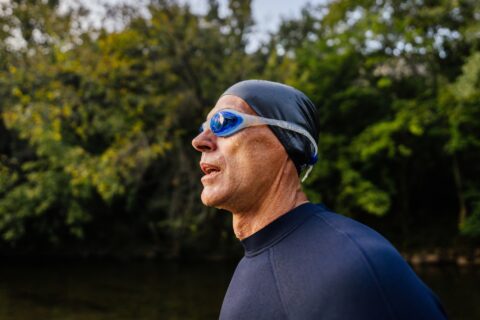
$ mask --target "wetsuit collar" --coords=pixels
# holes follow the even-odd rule
[[[262,229],[250,236],[242,240],[241,242],[245,250],[245,256],[253,256],[258,254],[272,246],[281,240],[306,221],[316,211],[322,207],[309,203],[305,203],[295,208],[281,216]]]

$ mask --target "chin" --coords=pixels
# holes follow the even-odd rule
[[[214,196],[204,189],[202,192],[201,196],[201,200],[204,205],[207,206],[212,207],[216,207],[217,202]]]
[[[201,199],[202,203],[206,206],[222,209],[225,207],[221,204],[223,204],[225,196],[223,196],[219,194],[213,190],[209,190],[209,188],[204,188],[201,195]]]

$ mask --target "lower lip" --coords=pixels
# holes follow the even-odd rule
[[[220,173],[220,171],[216,171],[218,172],[214,172],[209,174],[204,175],[201,179],[202,182],[206,182],[213,179],[219,175]]]

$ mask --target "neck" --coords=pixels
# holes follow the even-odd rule
[[[233,217],[233,227],[236,237],[241,240],[250,236],[263,228],[287,212],[304,203],[309,201],[301,189],[301,185],[296,173],[296,169],[293,167],[285,169],[290,172],[293,168],[293,173],[279,175],[264,194],[258,199],[251,206],[240,211],[232,211]]]

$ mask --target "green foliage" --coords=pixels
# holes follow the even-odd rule
[[[11,19],[12,27],[21,29],[26,46],[13,50],[7,47],[2,51],[10,60],[0,78],[5,84],[1,101],[2,129],[8,132],[2,151],[0,214],[3,239],[9,243],[28,238],[38,238],[51,243],[67,243],[73,238],[99,240],[98,228],[104,228],[119,241],[135,241],[139,247],[145,242],[158,246],[157,250],[178,254],[186,242],[183,238],[187,234],[193,241],[207,231],[200,232],[198,226],[213,218],[211,212],[199,203],[199,170],[190,141],[208,109],[214,104],[219,92],[229,85],[245,77],[257,66],[245,52],[246,34],[251,23],[249,3],[231,1],[232,15],[224,19],[213,13],[206,19],[191,13],[188,7],[169,2],[151,2],[149,9],[151,17],[144,18],[132,10],[123,22],[126,27],[117,33],[103,30],[75,30],[71,27],[81,13],[58,14],[56,4],[40,2],[28,5],[20,2],[11,4],[12,14],[2,18]],[[28,19],[35,11],[35,26],[13,25],[17,17]],[[132,216],[141,213],[128,231],[124,230]],[[145,229],[148,233],[136,238]],[[36,37],[50,41],[35,41]],[[54,31],[51,26],[62,26]]]
[[[420,4],[416,1],[361,1],[341,0],[304,8],[300,19],[284,20],[278,31],[255,52],[247,53],[245,49],[254,26],[250,1],[229,0],[229,15],[219,16],[217,0],[210,0],[207,15],[194,15],[187,6],[159,0],[150,2],[147,16],[132,6],[113,8],[109,11],[122,27],[115,31],[81,26],[87,11],[81,7],[60,14],[57,1],[17,1],[0,3],[0,127],[0,235],[3,247],[85,247],[93,253],[143,249],[142,254],[180,255],[185,251],[228,253],[233,243],[226,216],[200,204],[198,156],[190,144],[206,114],[221,93],[233,83],[249,78],[262,78],[287,83],[304,91],[320,109],[321,136],[319,142],[320,159],[304,187],[312,201],[322,201],[334,210],[357,217],[377,217],[404,239],[430,225],[432,229],[450,230],[450,226],[460,226],[461,233],[477,237],[480,233],[479,177],[480,61],[478,35],[480,8],[476,1],[435,1]]]
[[[455,158],[455,181],[459,193],[460,205],[460,211],[459,225],[463,234],[475,236],[480,235],[480,208],[478,204],[478,195],[480,191],[480,187],[477,179],[479,172],[478,166],[470,165],[471,162],[476,162],[480,160],[480,138],[478,134],[480,127],[478,120],[480,116],[480,54],[476,52],[467,57],[462,69],[462,74],[451,84],[447,88],[442,97],[440,108],[446,119],[448,126],[448,140],[445,146],[446,152]]]
[[[455,223],[455,215],[450,211],[451,218],[435,218],[436,194],[450,191],[447,207],[458,207],[457,221],[463,230],[477,230],[475,204],[467,195],[468,190],[479,190],[478,171],[475,164],[478,159],[479,106],[478,93],[478,40],[474,36],[462,37],[464,30],[473,30],[478,24],[479,5],[471,1],[418,3],[414,1],[336,1],[304,12],[301,20],[284,22],[279,35],[284,49],[297,60],[296,77],[298,86],[306,91],[321,110],[320,163],[316,167],[306,188],[309,195],[322,194],[321,199],[334,209],[360,217],[365,213],[384,215],[388,213],[403,226],[404,238],[408,238],[408,228],[418,228],[418,224],[412,224],[413,217],[421,218],[429,209],[431,224],[439,223],[445,219]],[[428,183],[437,179],[444,181],[450,180],[450,184],[442,187]],[[432,173],[443,178],[432,179]],[[473,231],[463,231],[473,235]]]

